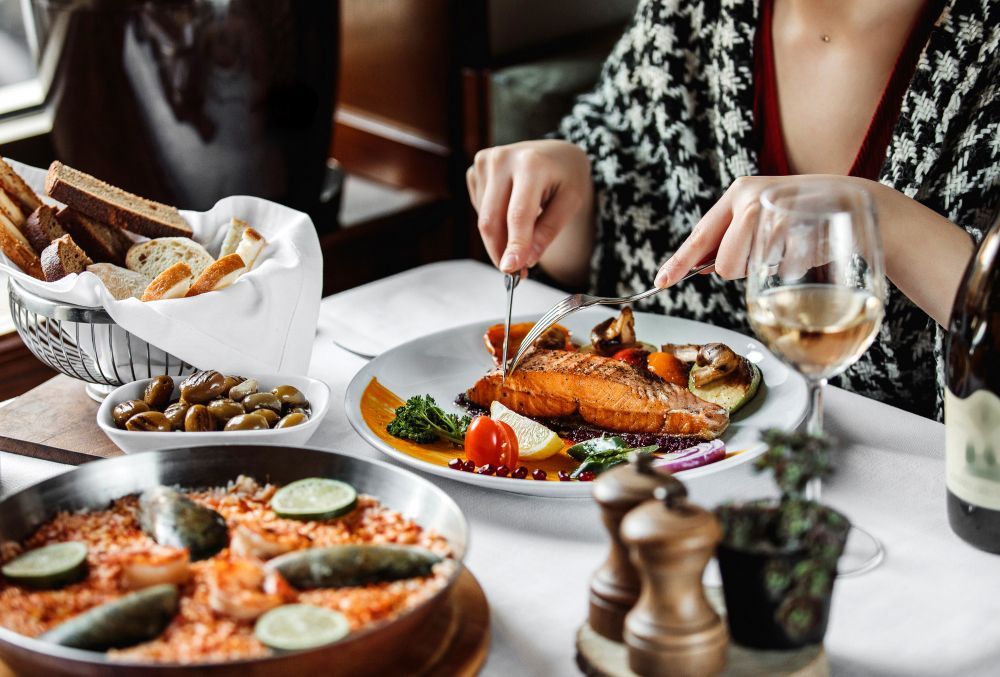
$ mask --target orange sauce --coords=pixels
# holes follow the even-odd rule
[[[372,378],[362,395],[360,408],[363,419],[372,431],[383,441],[396,450],[425,462],[441,466],[447,466],[448,462],[455,458],[464,458],[464,450],[445,441],[421,444],[395,437],[388,433],[386,428],[395,416],[395,409],[404,404],[403,400],[379,382],[376,378]],[[535,462],[525,460],[521,464],[528,468],[529,472],[535,469],[543,469],[547,474],[546,481],[559,481],[557,474],[559,470],[570,472],[579,464],[565,453],[570,444],[564,444],[564,449],[550,458]]]

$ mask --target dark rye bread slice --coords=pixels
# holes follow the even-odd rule
[[[64,207],[55,215],[61,225],[86,252],[92,257],[95,262],[110,262],[123,267],[128,250],[136,243],[125,232],[118,228],[100,223],[77,211],[68,207]]]
[[[84,251],[77,246],[70,235],[65,235],[51,242],[41,254],[41,265],[46,281],[52,282],[60,279],[72,273],[83,273],[92,262]]]
[[[137,196],[119,188],[110,185],[96,178],[55,161],[50,166],[45,184],[47,194],[79,212],[99,222],[134,232],[151,238],[170,236],[191,237],[193,232],[176,208]]]
[[[24,234],[36,252],[40,253],[53,241],[67,234],[57,220],[55,210],[47,205],[41,205],[28,216],[23,229]]]

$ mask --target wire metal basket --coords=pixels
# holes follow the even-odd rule
[[[9,299],[12,318],[22,340],[39,360],[61,373],[85,382],[87,395],[100,402],[115,388],[126,383],[162,374],[181,376],[195,371],[194,367],[139,338],[119,326],[103,308],[84,307],[53,301],[34,294],[10,278],[9,283]]]

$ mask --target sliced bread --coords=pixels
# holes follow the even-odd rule
[[[64,207],[55,216],[63,227],[92,257],[96,262],[109,262],[118,265],[124,265],[126,255],[134,242],[126,232],[118,228],[100,223],[89,217],[69,207]]]
[[[191,237],[192,229],[174,207],[140,197],[55,161],[50,165],[44,189],[52,197],[99,222],[104,223],[150,237],[178,236]]]
[[[186,295],[190,297],[212,291],[217,291],[233,284],[246,270],[243,260],[238,254],[230,254],[219,259],[205,269],[192,284]]]
[[[2,157],[0,157],[0,190],[5,192],[17,203],[24,214],[30,213],[43,203],[35,193]]]
[[[0,187],[0,214],[3,214],[17,226],[22,226],[25,221],[25,216],[23,210],[2,187]]]
[[[233,217],[228,231],[219,253],[219,258],[235,253],[240,243],[243,233],[250,227],[246,221]]]
[[[44,280],[44,276],[38,255],[32,248],[22,233],[6,216],[0,214],[0,249],[13,264],[29,275]]]
[[[57,220],[55,210],[47,205],[42,205],[31,213],[24,224],[24,235],[36,252],[40,253],[53,241],[67,234]]]
[[[144,292],[151,282],[150,278],[140,273],[109,263],[95,263],[87,267],[87,272],[93,273],[101,280],[108,291],[115,299],[120,300],[128,298],[141,298]]]
[[[40,258],[42,268],[46,281],[52,282],[60,279],[72,273],[82,273],[92,262],[84,251],[75,243],[70,235],[66,234],[51,242],[43,251]]]
[[[200,244],[189,238],[169,237],[150,240],[133,245],[129,250],[125,258],[125,265],[130,269],[148,276],[153,279],[173,264],[182,261],[186,263],[197,278],[215,260]]]
[[[193,278],[191,270],[185,262],[177,262],[169,267],[152,280],[141,296],[141,301],[150,301],[181,298],[185,296],[191,286]]]
[[[267,244],[267,241],[257,231],[252,228],[247,228],[243,232],[240,242],[235,252],[243,259],[245,267],[250,270],[261,253]]]

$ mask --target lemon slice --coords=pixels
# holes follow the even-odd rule
[[[499,402],[495,401],[491,405],[490,414],[492,419],[506,423],[514,430],[518,442],[520,458],[534,461],[546,459],[559,452],[565,446],[556,433],[544,426],[508,408]]]

